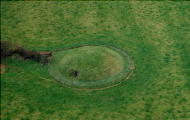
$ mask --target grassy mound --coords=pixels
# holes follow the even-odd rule
[[[87,88],[90,89],[95,88],[106,87],[114,84],[121,80],[130,72],[132,72],[127,68],[130,66],[129,62],[130,60],[127,55],[118,50],[106,47],[100,46],[82,46],[80,47],[57,52],[54,53],[53,58],[49,66],[49,71],[52,76],[56,79],[62,83],[71,87],[83,88]]]
[[[37,51],[51,51],[62,50],[71,46],[85,44],[113,46],[129,53],[129,55],[134,57],[135,67],[136,69],[130,79],[116,87],[100,91],[78,91],[64,87],[56,81],[53,77],[49,75],[48,67],[32,61],[24,61],[11,58],[1,62],[8,66],[5,73],[1,75],[1,119],[4,120],[114,120],[189,120],[190,116],[190,68],[190,40],[189,42],[190,34],[190,2],[186,1],[177,2],[173,1],[157,2],[146,1],[142,2],[138,1],[123,1],[111,2],[105,1],[99,2],[91,1],[79,2],[65,1],[55,1],[49,2],[43,1],[39,2],[31,1],[13,1],[11,2],[1,1],[1,40],[6,40],[17,43],[27,49]],[[82,76],[82,71],[77,69],[79,72],[78,77]]]

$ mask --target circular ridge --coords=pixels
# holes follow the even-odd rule
[[[50,76],[51,75],[52,76],[61,83],[65,86],[78,89],[81,90],[98,90],[108,88],[114,86],[123,81],[129,78],[132,73],[134,69],[134,63],[127,53],[123,51],[122,50],[111,46],[97,45],[83,45],[76,47],[74,47],[61,51],[54,52],[51,60],[49,66],[48,64]],[[112,66],[107,68],[106,69],[105,76],[102,72],[101,65],[104,69],[105,64],[101,64],[105,62],[108,66]],[[111,55],[111,59],[115,59],[116,60],[110,62],[110,57]],[[88,67],[91,67],[90,71],[86,71]],[[104,61],[106,57],[108,57],[107,62]],[[95,72],[95,75],[94,75],[90,73]],[[84,57],[88,57],[87,61]],[[117,68],[117,71],[114,71],[115,68]],[[100,53],[96,53],[96,51],[98,52]],[[81,54],[85,53],[85,55]],[[115,58],[113,57],[115,54]],[[108,52],[110,55],[109,57]],[[93,64],[96,63],[95,65]],[[115,66],[113,65],[116,64]],[[99,75],[100,77],[97,76]]]

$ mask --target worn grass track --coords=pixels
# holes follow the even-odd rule
[[[121,48],[132,56],[136,65],[136,69],[132,77],[127,81],[116,87],[100,91],[78,91],[63,87],[58,83],[48,74],[47,67],[34,62],[28,61],[16,60],[13,58],[1,61],[9,66],[7,72],[1,76],[1,116],[2,120],[19,120],[23,119],[36,120],[97,120],[122,120],[127,119],[131,120],[135,119],[140,120],[161,120],[165,119],[188,120],[190,115],[190,57],[189,53],[190,49],[190,2],[109,2],[44,2],[1,2],[1,39],[15,42],[33,50],[60,50],[71,46],[74,44],[103,44]]]

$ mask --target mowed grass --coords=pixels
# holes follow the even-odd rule
[[[128,120],[168,120],[186,120],[190,119],[190,29],[190,2],[101,2],[44,2],[1,2],[1,39],[15,42],[24,46],[29,49],[38,51],[48,50],[52,51],[64,49],[73,45],[90,43],[93,44],[103,44],[121,48],[132,56],[135,62],[136,70],[129,80],[116,87],[100,91],[78,91],[63,87],[48,74],[47,66],[42,65],[31,61],[23,61],[18,59],[10,58],[3,61],[8,67],[7,73],[1,75],[1,119],[4,120]]]

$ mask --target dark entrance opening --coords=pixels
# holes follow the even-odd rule
[[[76,70],[71,70],[70,72],[70,76],[75,77],[77,77],[79,74],[80,73]]]

